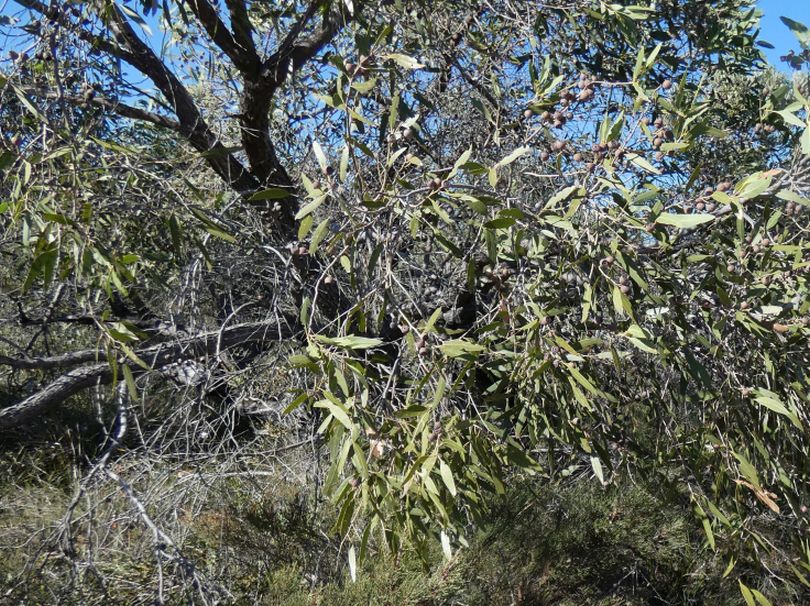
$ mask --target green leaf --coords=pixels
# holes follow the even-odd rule
[[[762,593],[755,589],[751,589],[751,592],[757,601],[761,606],[773,606],[772,604]]]
[[[345,182],[347,177],[349,158],[350,154],[348,145],[343,147],[341,152],[341,156],[339,164],[339,178],[341,182]]]
[[[600,483],[604,485],[605,483],[603,468],[601,462],[599,458],[595,456],[591,456],[590,459],[593,471]]]
[[[376,86],[377,80],[376,78],[371,78],[365,81],[352,81],[351,87],[361,93],[365,93],[371,90]]]
[[[806,207],[810,207],[810,199],[799,195],[792,191],[785,189],[779,191],[776,196],[781,199],[791,201],[798,204],[802,205]]]
[[[216,237],[230,243],[236,243],[236,238],[232,235],[220,228],[212,225],[208,225],[204,227],[207,232]]]
[[[709,545],[712,550],[716,550],[716,544],[715,539],[711,525],[711,522],[708,517],[703,517],[702,523],[707,539]]]
[[[129,393],[131,399],[136,401],[139,397],[138,391],[132,371],[128,365],[124,365],[122,367],[125,380]]]
[[[781,15],[780,20],[791,30],[798,40],[803,48],[810,48],[810,29],[802,23]]]
[[[464,340],[461,339],[457,340],[449,340],[440,345],[439,348],[445,355],[452,358],[478,354],[486,350],[484,346]]]
[[[394,61],[401,66],[407,69],[413,69],[411,70],[420,69],[426,66],[420,63],[415,59],[407,55],[396,53],[392,53],[390,54],[384,55],[384,58],[393,60]]]
[[[517,159],[531,151],[531,148],[525,146],[516,149],[504,158],[497,163],[494,167],[496,169],[509,165]]]
[[[581,197],[585,195],[585,189],[579,185],[573,185],[563,189],[553,195],[544,206],[545,209],[550,209],[560,202],[566,200],[576,194],[577,197]]]
[[[327,399],[323,399],[315,403],[313,406],[317,408],[321,408],[325,409],[350,432],[353,430],[353,424],[349,415],[345,408]]]
[[[660,170],[654,166],[642,156],[637,154],[628,154],[627,157],[630,161],[630,162],[649,173],[654,174],[661,174]]]
[[[299,210],[295,216],[295,220],[299,220],[308,215],[314,212],[323,202],[327,198],[326,194],[321,194],[314,199]]]
[[[250,200],[260,201],[261,200],[274,200],[287,198],[291,196],[290,192],[281,188],[271,188],[263,190],[257,192],[250,197]]]
[[[304,240],[308,234],[311,228],[313,223],[313,219],[312,215],[306,215],[301,221],[298,231],[298,240]]]
[[[337,337],[331,338],[316,334],[315,338],[320,341],[327,344],[350,349],[369,349],[380,346],[384,343],[381,339],[364,337],[355,335],[350,335],[343,337]]]
[[[309,254],[315,254],[319,248],[320,244],[327,235],[330,219],[325,219],[318,225],[313,233],[310,243],[309,250]]]
[[[455,497],[457,493],[456,487],[452,471],[448,465],[442,460],[440,463],[440,475],[445,485],[448,489],[451,495]]]
[[[508,228],[512,226],[516,223],[515,219],[510,217],[500,217],[489,221],[484,224],[485,227],[492,229],[504,229]]]
[[[753,595],[748,587],[740,580],[738,580],[739,585],[741,593],[745,602],[747,606],[756,606],[755,601]]]
[[[785,406],[776,393],[761,388],[756,391],[755,401],[762,406],[779,414],[787,417],[795,425],[800,429],[803,427],[798,417]]]
[[[710,214],[680,214],[664,213],[657,218],[655,222],[658,224],[669,225],[683,229],[690,229],[713,221],[715,217]]]
[[[350,577],[352,582],[356,582],[357,570],[357,565],[355,549],[353,545],[348,549],[348,562]]]
[[[666,142],[661,145],[660,149],[665,152],[672,151],[679,151],[690,147],[690,143],[684,142]]]
[[[313,139],[312,146],[314,152],[320,167],[325,174],[327,170],[327,160],[325,155],[318,141]]]
[[[449,537],[443,529],[440,533],[440,538],[442,549],[443,554],[446,560],[450,561],[452,558],[452,551]]]

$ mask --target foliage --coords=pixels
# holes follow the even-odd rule
[[[807,293],[810,128],[808,92],[763,66],[756,46],[758,14],[744,1],[613,3],[580,0],[558,3],[402,2],[185,3],[86,3],[16,0],[24,8],[6,27],[37,48],[34,54],[10,53],[2,77],[3,168],[2,253],[13,261],[2,278],[9,300],[2,358],[20,398],[0,411],[0,429],[10,429],[57,408],[85,387],[113,384],[112,395],[94,394],[99,418],[110,427],[93,454],[88,479],[103,472],[141,505],[111,464],[118,456],[193,457],[215,436],[231,446],[250,439],[262,414],[278,422],[290,444],[307,435],[329,456],[322,489],[337,512],[333,529],[354,577],[373,546],[413,547],[426,561],[437,544],[449,561],[492,513],[492,495],[529,476],[550,484],[569,476],[606,486],[633,478],[666,491],[701,525],[700,545],[723,563],[728,584],[747,601],[768,599],[747,590],[747,561],[762,560],[765,592],[800,592],[810,576],[810,546],[807,542],[810,300]],[[63,339],[65,330],[88,344],[88,350],[69,352]],[[182,569],[189,555],[171,543],[169,561]],[[141,518],[161,545],[166,539],[145,514]],[[38,386],[26,396],[19,385],[29,377]]]

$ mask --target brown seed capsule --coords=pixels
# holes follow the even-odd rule
[[[581,162],[583,159],[583,154],[578,152],[574,154],[573,159],[576,162]]]
[[[656,161],[660,162],[664,160],[665,156],[664,152],[662,152],[660,151],[656,153],[655,156]]]
[[[530,109],[527,109],[523,111],[523,116],[525,119],[529,119],[533,117],[534,116],[534,112]]]
[[[706,210],[711,213],[712,211],[713,213],[716,209],[716,204],[711,202],[706,204]]]
[[[661,85],[662,89],[667,90],[671,89],[673,84],[671,80],[667,79],[661,83]]]
[[[705,209],[705,205],[703,201],[699,202],[695,205],[696,210],[701,211]]]
[[[612,255],[608,255],[605,259],[605,263],[609,265],[613,264],[615,261],[615,257]]]
[[[552,144],[552,149],[555,151],[560,151],[564,150],[566,146],[566,142],[562,140],[555,140]]]
[[[593,171],[595,168],[596,164],[592,162],[588,162],[585,164],[586,170],[591,171]]]
[[[657,117],[654,122],[653,124],[656,128],[660,128],[662,127],[664,123],[663,118],[659,117]]]
[[[789,326],[786,325],[781,323],[774,323],[772,327],[774,331],[778,333],[783,334],[789,331]]]
[[[541,119],[544,121],[548,121],[551,116],[551,114],[550,112],[546,110],[541,113]]]
[[[645,225],[645,230],[649,233],[651,233],[655,231],[655,224],[651,222]]]
[[[619,147],[619,142],[615,140],[612,140],[607,143],[608,149],[615,149]]]
[[[630,286],[626,284],[622,284],[621,286],[620,284],[620,292],[623,294],[628,294],[630,291]]]
[[[302,246],[298,247],[297,252],[299,256],[304,256],[308,254],[308,250],[305,246]]]
[[[413,129],[410,127],[406,127],[402,132],[402,137],[406,139],[411,138],[413,134]]]
[[[586,88],[581,90],[577,97],[578,101],[587,101],[591,99],[594,95],[594,90],[590,88]]]
[[[329,285],[333,283],[334,282],[334,278],[332,276],[328,275],[323,278],[323,283],[327,285]]]
[[[437,177],[435,177],[431,180],[430,185],[432,189],[437,190],[441,188],[443,184],[442,180]]]
[[[734,265],[730,263],[728,265],[727,263],[726,269],[728,273],[734,273],[735,269]]]
[[[725,192],[731,189],[732,184],[728,181],[724,181],[720,183],[719,183],[717,187],[717,191],[721,192]]]
[[[646,116],[645,116],[641,119],[641,123],[646,126],[648,126],[650,125],[652,121],[650,117]]]
[[[749,309],[750,305],[747,301],[743,301],[739,306],[740,310],[744,311],[748,309]]]
[[[663,138],[659,137],[656,137],[653,142],[653,147],[657,149],[661,147],[661,146],[664,142]]]
[[[350,62],[346,62],[345,65],[345,69],[347,73],[352,74],[354,73],[356,69],[356,65],[354,63]]]
[[[704,190],[703,192],[704,196],[711,196],[714,191],[714,190],[711,186],[707,186]]]
[[[771,241],[769,239],[765,238],[761,240],[761,246],[766,247],[770,246],[771,245]]]
[[[542,151],[540,154],[540,160],[544,162],[549,160],[550,159],[550,155],[549,152],[545,151]]]

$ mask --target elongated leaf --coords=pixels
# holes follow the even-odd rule
[[[332,402],[326,398],[315,403],[313,407],[325,409],[349,431],[353,431],[353,424],[347,411],[341,406]]]
[[[340,347],[355,349],[368,349],[380,346],[384,342],[380,339],[364,337],[355,335],[350,335],[342,337],[331,338],[319,335],[315,335],[317,339],[322,342]]]
[[[424,68],[424,64],[419,63],[416,59],[407,55],[396,53],[392,53],[384,56],[385,58],[390,59],[394,61],[401,66],[407,69],[412,69],[412,70]]]
[[[486,350],[484,346],[463,340],[449,340],[438,347],[443,353],[449,357],[459,357],[467,355],[476,355]]]
[[[810,29],[802,23],[781,15],[780,19],[794,34],[804,48],[810,48]]]
[[[655,222],[664,225],[669,225],[683,229],[690,229],[713,221],[715,217],[710,214],[680,214],[664,213],[657,218]]]
[[[281,188],[271,188],[263,190],[257,192],[250,197],[250,200],[274,200],[287,198],[291,196],[290,192]]]
[[[440,474],[443,481],[452,496],[456,496],[456,487],[452,471],[448,465],[444,461],[440,461]]]

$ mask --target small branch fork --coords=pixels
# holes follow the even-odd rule
[[[207,0],[184,0],[181,5],[189,10],[215,47],[231,62],[242,78],[239,121],[243,148],[248,162],[248,167],[221,143],[216,133],[206,121],[200,108],[182,81],[136,32],[130,19],[117,4],[98,0],[97,13],[102,16],[111,36],[98,35],[71,20],[69,11],[63,10],[53,2],[47,4],[39,0],[13,0],[18,4],[49,19],[58,26],[72,30],[77,38],[99,51],[126,63],[152,81],[163,96],[176,119],[116,101],[92,96],[66,95],[64,91],[43,93],[47,99],[57,95],[60,100],[79,106],[101,108],[123,117],[144,121],[180,134],[194,149],[204,154],[205,160],[230,188],[246,198],[268,185],[290,190],[290,203],[283,206],[273,219],[279,234],[291,239],[295,232],[295,206],[297,199],[292,179],[278,156],[270,134],[270,108],[276,93],[290,77],[316,56],[356,16],[343,1],[329,2],[318,26],[310,27],[317,14],[327,3],[323,0],[312,0],[273,53],[265,59],[260,57],[253,39],[255,34],[245,0],[227,0],[232,32],[225,23],[216,6]]]

